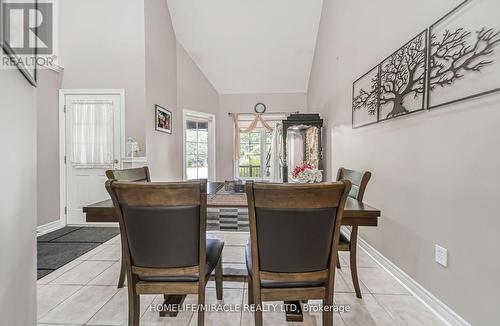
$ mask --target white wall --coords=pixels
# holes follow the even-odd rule
[[[306,93],[275,93],[273,94],[221,94],[219,100],[220,107],[219,112],[217,154],[217,179],[221,181],[234,179],[233,143],[234,139],[234,124],[231,116],[228,115],[229,112],[236,113],[254,113],[254,105],[259,102],[265,103],[267,107],[266,113],[279,112],[297,112],[295,111],[306,112]]]
[[[497,171],[500,164],[498,141],[500,137],[500,96],[496,95],[457,104],[430,112],[420,113],[356,130],[351,129],[351,108],[352,82],[461,1],[457,0],[435,1],[384,0],[376,1],[349,0],[325,0],[308,94],[309,111],[319,111],[327,120],[327,142],[325,146],[329,176],[334,177],[339,166],[371,170],[373,174],[365,196],[367,202],[381,209],[383,215],[377,228],[362,228],[361,236],[394,263],[473,325],[500,325],[498,310],[500,303],[500,261],[498,257],[500,221],[500,176]],[[448,248],[449,266],[444,268],[434,262],[434,244]]]
[[[36,133],[36,91],[18,71],[12,70],[0,70],[0,146],[3,152],[0,174],[2,185],[0,189],[0,301],[0,316],[2,325],[17,326],[34,325],[36,320],[36,242],[35,238],[36,230]]]

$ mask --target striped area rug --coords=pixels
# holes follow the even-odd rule
[[[228,208],[223,208],[217,209],[213,208],[209,208],[207,212],[207,230],[214,231],[249,231],[248,209]]]

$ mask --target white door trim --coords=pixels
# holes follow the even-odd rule
[[[60,189],[60,196],[59,194],[60,202],[60,226],[66,226],[67,224],[65,210],[67,198],[66,197],[66,166],[65,162],[66,150],[66,132],[65,109],[65,95],[81,95],[85,94],[106,95],[116,95],[120,96],[121,107],[120,114],[120,156],[121,154],[120,160],[125,157],[125,89],[59,89],[59,155]]]
[[[182,120],[182,158],[183,180],[186,180],[186,158],[185,160],[186,152],[186,121],[188,115],[194,116],[198,116],[201,118],[210,119],[209,128],[209,178],[212,181],[216,181],[216,136],[216,117],[214,114],[186,109],[183,109]]]

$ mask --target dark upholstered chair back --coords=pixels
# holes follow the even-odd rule
[[[117,170],[110,170],[106,171],[106,175],[108,179],[112,180],[113,179],[118,181],[141,182],[150,182],[150,176],[148,167],[140,167],[142,168],[137,168]]]
[[[338,169],[337,181],[344,180],[348,180],[352,183],[352,187],[349,196],[355,199],[362,201],[363,199],[367,184],[371,177],[371,172],[367,171],[362,172],[348,169],[342,167]]]
[[[125,235],[131,263],[134,266],[154,268],[174,268],[195,266],[199,264],[200,241],[200,229],[205,227],[205,223],[200,220],[206,218],[206,182],[164,183],[151,183],[121,182],[109,179],[106,185],[117,209],[121,230]],[[205,230],[201,230],[203,239]]]
[[[251,232],[251,240],[257,243],[258,258],[260,271],[280,273],[297,273],[319,271],[328,269],[335,232],[339,232],[345,199],[347,195],[346,188],[350,187],[349,182],[313,184],[280,184],[256,183],[248,182],[247,187],[247,194],[249,201]],[[255,222],[255,231],[252,229]]]

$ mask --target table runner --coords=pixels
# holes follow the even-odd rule
[[[209,206],[230,207],[247,207],[247,197],[245,193],[236,193],[233,191],[227,191],[222,188],[216,192],[218,193],[211,195],[210,193],[207,197]]]

